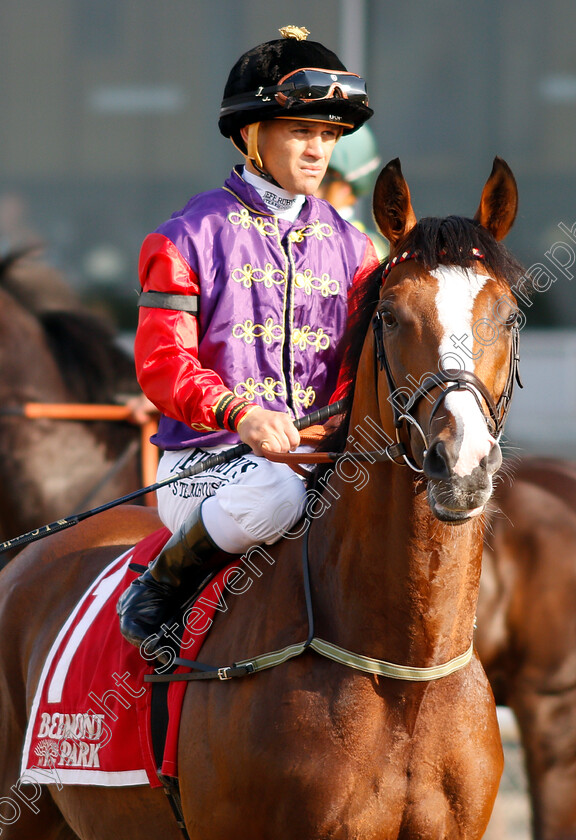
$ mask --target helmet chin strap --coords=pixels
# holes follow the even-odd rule
[[[247,152],[243,154],[252,164],[260,176],[276,186],[282,189],[282,186],[273,178],[271,174],[266,171],[258,149],[258,137],[260,122],[247,125]]]
[[[258,136],[260,124],[259,122],[247,125],[247,156],[253,163],[261,175],[263,171],[264,166],[258,149]]]

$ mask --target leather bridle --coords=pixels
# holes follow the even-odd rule
[[[522,387],[519,371],[519,328],[517,324],[511,325],[511,341],[507,379],[500,398],[495,402],[487,387],[473,372],[460,369],[443,369],[427,377],[407,396],[404,388],[399,389],[394,379],[385,348],[382,316],[378,310],[372,320],[375,342],[375,366],[376,380],[379,371],[384,371],[387,379],[394,424],[398,441],[400,442],[399,433],[404,424],[413,428],[423,439],[425,451],[428,447],[428,438],[413,413],[423,398],[430,399],[429,396],[434,389],[440,388],[440,393],[434,402],[430,414],[429,421],[431,421],[448,395],[455,391],[467,391],[473,395],[485,419],[490,434],[496,439],[500,437],[508,415],[515,383]],[[417,252],[404,252],[386,263],[382,272],[382,283],[395,265],[406,260],[417,259]],[[418,472],[423,472],[412,459],[404,456],[405,462]],[[470,259],[484,259],[483,255],[474,248]],[[488,415],[485,411],[482,401],[486,404]]]

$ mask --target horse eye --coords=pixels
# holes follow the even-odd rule
[[[511,328],[519,324],[519,312],[515,309],[510,312],[505,322],[505,327]]]
[[[387,329],[393,329],[397,324],[397,320],[395,316],[392,311],[388,309],[385,309],[380,312],[380,317],[383,324]]]

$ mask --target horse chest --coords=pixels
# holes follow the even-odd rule
[[[190,708],[186,710],[187,743],[196,745],[192,751],[182,744],[184,793],[196,818],[201,819],[216,790],[228,804],[230,821],[209,825],[211,838],[228,837],[247,821],[253,831],[245,837],[259,836],[251,809],[257,799],[263,835],[288,840],[304,837],[402,837],[404,833],[443,837],[481,819],[485,806],[484,797],[478,797],[476,784],[489,770],[499,774],[497,766],[487,766],[484,749],[475,750],[455,769],[453,759],[454,747],[448,733],[456,727],[460,739],[467,724],[449,710],[450,687],[439,683],[430,690],[421,687],[407,695],[395,684],[391,697],[374,680],[345,671],[339,683],[336,667],[317,659],[297,666],[301,678],[286,684],[282,668],[263,676],[259,687],[249,681],[231,687],[225,698],[217,686],[210,699],[190,700]],[[237,772],[222,776],[220,770],[229,763],[231,755]],[[467,736],[477,744],[476,732],[468,731]],[[486,726],[480,702],[480,726]]]

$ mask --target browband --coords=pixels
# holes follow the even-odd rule
[[[418,258],[418,251],[404,251],[386,262],[382,269],[381,281],[383,283],[390,272],[397,264],[409,260]],[[472,248],[470,252],[470,259],[485,259],[485,255],[476,248]]]

